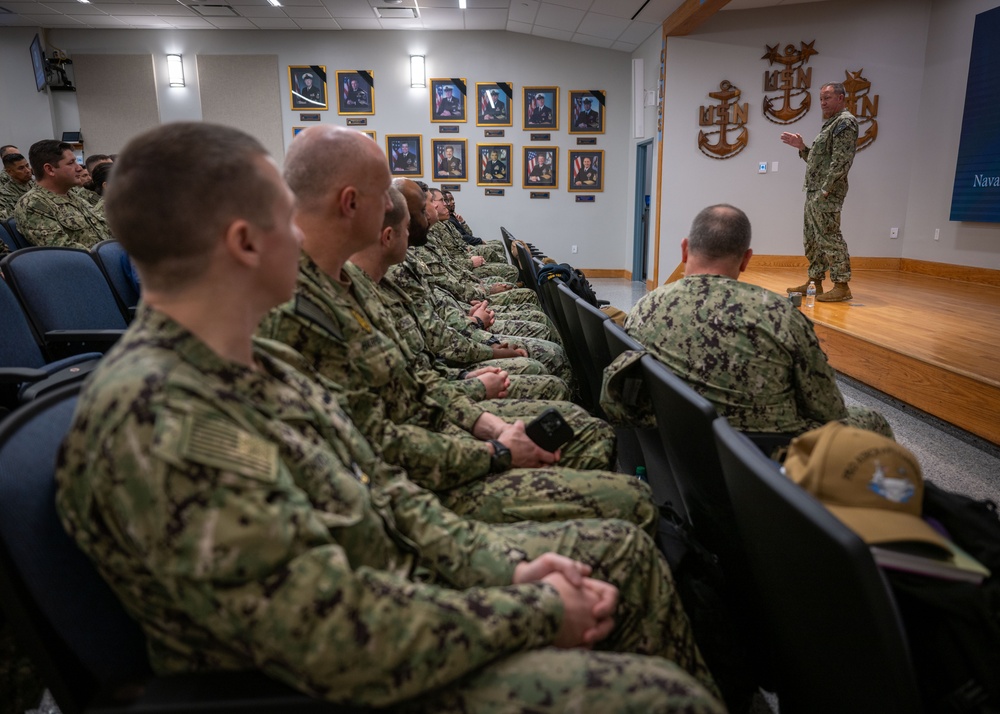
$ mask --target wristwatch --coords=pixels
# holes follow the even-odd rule
[[[494,452],[490,458],[490,473],[495,474],[503,472],[509,469],[512,464],[512,456],[509,448],[497,440],[492,439],[487,442],[493,446]]]

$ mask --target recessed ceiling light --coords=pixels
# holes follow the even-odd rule
[[[270,5],[274,7],[280,7],[282,6],[279,0],[267,0]]]

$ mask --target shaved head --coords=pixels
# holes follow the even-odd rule
[[[284,170],[285,180],[297,197],[299,209],[304,212],[314,211],[330,196],[347,186],[356,183],[373,166],[386,163],[385,157],[376,144],[356,130],[329,125],[323,125],[309,128],[301,132],[293,141],[285,159]]]

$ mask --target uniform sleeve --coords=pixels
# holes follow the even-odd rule
[[[846,177],[852,165],[855,156],[858,136],[858,124],[852,117],[841,120],[832,130],[830,141],[831,145],[831,158],[828,170],[822,181],[822,190],[831,192],[835,184]]]
[[[50,211],[45,210],[45,206],[40,206],[34,201],[19,201],[14,213],[18,229],[32,244],[39,246],[48,246],[67,247],[88,250],[88,246],[72,240],[66,229]],[[73,219],[82,221],[82,217],[74,216]]]
[[[793,376],[799,413],[803,418],[821,423],[841,419],[847,416],[847,411],[833,371],[808,319],[796,310],[791,315],[793,322],[790,328],[794,332]]]
[[[424,564],[443,576],[422,582],[408,573],[405,547],[386,536],[384,521],[366,505],[366,489],[348,474],[330,473],[338,498],[335,508],[319,509],[256,435],[227,424],[221,431],[236,429],[244,449],[233,455],[200,452],[198,427],[170,417],[151,426],[131,416],[102,447],[97,471],[65,474],[59,501],[68,529],[105,535],[82,541],[131,611],[139,616],[158,649],[191,654],[186,667],[209,667],[214,662],[257,667],[299,688],[330,700],[382,706],[440,687],[506,654],[550,643],[563,613],[557,593],[545,584],[483,587],[498,562],[505,562],[507,584],[516,558],[502,552],[503,543],[491,542],[485,525],[465,522],[439,506],[432,495],[401,479],[371,498],[389,499],[399,532],[417,534]],[[443,585],[464,578],[469,584]]]

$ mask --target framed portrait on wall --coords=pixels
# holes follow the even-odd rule
[[[604,90],[574,90],[569,92],[569,134],[585,134],[604,133],[605,103],[606,94]]]
[[[433,179],[451,182],[468,180],[467,151],[467,141],[463,139],[433,139],[432,144],[432,149],[434,165],[433,172]]]
[[[298,134],[302,132],[306,127],[302,126],[293,126],[292,129],[293,139],[298,136]]]
[[[328,109],[326,85],[326,67],[319,65],[310,65],[308,66],[288,66],[289,78],[289,86],[291,109],[298,110],[320,111]]]
[[[544,147],[525,146],[522,150],[523,154],[522,169],[522,182],[523,188],[558,188],[558,146]]]
[[[558,129],[558,97],[559,91],[558,87],[524,87],[522,92],[523,98],[523,130]]]
[[[362,130],[361,132],[373,141],[377,142],[376,131],[372,130]]]
[[[423,176],[422,151],[422,135],[386,134],[386,152],[390,167],[390,171],[393,176],[418,177]]]
[[[476,95],[478,99],[476,121],[477,126],[512,126],[512,111],[513,88],[511,83],[497,82],[493,83],[476,83]]]
[[[604,178],[604,150],[591,150],[589,151],[569,151],[569,191],[584,192],[603,192]]]
[[[512,144],[477,144],[478,164],[477,185],[496,186],[512,186]]]
[[[338,97],[338,115],[371,115],[375,113],[374,81],[374,74],[373,70],[336,71],[336,77]]]
[[[431,78],[429,84],[431,122],[441,123],[467,122],[466,99],[467,86],[465,78]]]

